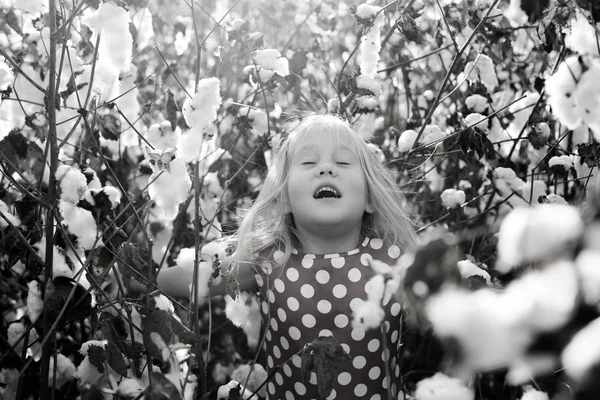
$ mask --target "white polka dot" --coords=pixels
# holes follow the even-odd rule
[[[275,299],[274,291],[270,290],[268,292],[268,298],[271,303],[274,303]]]
[[[331,263],[333,267],[338,269],[343,267],[345,264],[345,259],[346,258],[342,257],[331,258]]]
[[[370,246],[374,249],[380,249],[383,245],[383,240],[382,240],[378,238],[371,239]]]
[[[284,283],[281,279],[277,278],[274,283],[274,286],[276,290],[280,293],[282,293],[285,291],[285,287]]]
[[[374,394],[370,399],[371,400],[379,400],[383,399],[380,397],[382,396],[378,394]]]
[[[387,362],[389,360],[390,356],[390,351],[389,349],[385,349],[382,353],[382,358],[381,356],[382,361]]]
[[[391,342],[394,343],[396,342],[398,338],[398,334],[399,334],[397,330],[396,330],[392,332],[391,337]]]
[[[281,359],[281,352],[278,346],[274,345],[276,346],[273,346],[273,353],[275,357],[279,359],[280,357]]]
[[[297,299],[293,297],[289,297],[287,300],[287,304],[289,309],[292,311],[297,311],[299,308],[299,303]]]
[[[367,386],[364,384],[359,384],[355,387],[354,391],[354,394],[357,396],[364,396],[367,392]]]
[[[328,272],[324,270],[321,270],[316,273],[316,278],[317,282],[322,283],[320,284],[325,284],[329,281],[330,277],[330,276]]]
[[[342,298],[347,294],[347,290],[345,286],[341,284],[337,284],[333,289],[333,295],[337,298]]]
[[[361,369],[365,367],[366,363],[366,358],[362,356],[358,356],[353,359],[353,366],[357,369]]]
[[[380,343],[378,339],[372,339],[368,344],[367,346],[369,351],[373,352],[378,350],[380,346]]]
[[[267,359],[267,363],[269,367],[269,368],[273,368],[274,364],[273,358],[270,356],[269,355]]]
[[[391,364],[392,368],[395,367],[396,363],[396,357],[393,357],[391,361]]]
[[[363,264],[365,266],[369,266],[371,261],[372,261],[372,257],[370,254],[366,253],[364,253],[363,255],[362,253],[360,260],[362,265]]]
[[[297,394],[301,395],[305,395],[306,393],[306,388],[302,383],[298,382],[297,381],[294,385],[294,388]]]
[[[295,400],[295,398],[293,394],[289,391],[286,391],[285,396],[286,396],[286,400]]]
[[[337,394],[336,390],[334,389],[332,389],[331,393],[326,398],[326,400],[332,400],[336,398]]]
[[[299,340],[301,338],[301,334],[298,328],[294,327],[290,327],[289,330],[289,334],[291,339],[295,340]]]
[[[396,393],[396,384],[394,383],[392,383],[391,389],[392,393]]]
[[[256,273],[255,277],[256,282],[259,287],[262,287],[264,283],[264,281],[261,275],[257,274]]]
[[[266,334],[266,337],[267,341],[271,341],[272,339],[272,335],[270,330],[268,330]]]
[[[339,328],[343,328],[347,326],[349,321],[348,317],[347,316],[343,314],[338,314],[334,319],[334,324]]]
[[[357,282],[360,280],[361,276],[360,270],[357,268],[352,268],[348,273],[348,279],[352,282]]]
[[[315,292],[313,287],[312,286],[308,284],[304,284],[301,288],[301,294],[306,298],[312,298]]]
[[[399,257],[401,253],[401,251],[399,247],[395,245],[393,245],[389,247],[388,252],[389,257],[395,259]]]
[[[285,322],[287,318],[287,316],[285,312],[282,308],[280,308],[277,310],[277,314],[279,318],[282,322]]]
[[[386,389],[389,387],[390,383],[390,378],[391,377],[387,376],[383,378],[382,386],[385,390]]]
[[[398,365],[396,365],[394,372],[396,377],[399,377],[400,373],[400,366]]]
[[[271,321],[271,327],[275,333],[278,329],[278,322],[276,318],[272,318]]]
[[[316,324],[316,318],[311,314],[305,314],[302,318],[302,324],[308,328],[313,328]]]
[[[388,333],[390,329],[390,322],[385,320],[381,327],[381,332],[384,333]]]
[[[274,395],[275,393],[275,386],[273,382],[269,382],[268,387],[268,389],[271,395]]]
[[[331,331],[327,329],[324,329],[320,331],[318,336],[321,337],[328,337],[333,336],[332,332]]]
[[[262,310],[263,314],[268,314],[269,312],[269,306],[267,302],[265,301],[263,301],[262,304]]]
[[[326,300],[320,300],[317,305],[317,307],[318,311],[324,314],[326,314],[330,312],[332,308],[332,306],[330,302]]]
[[[296,368],[300,368],[301,366],[301,357],[298,355],[294,355],[292,358],[292,362],[293,364]]]
[[[287,339],[283,336],[281,336],[280,340],[282,348],[285,348],[283,349],[288,350],[289,348],[289,343]]]
[[[338,380],[339,384],[344,386],[349,384],[351,381],[351,375],[347,372],[343,372],[338,375]]]
[[[288,364],[284,364],[282,368],[286,376],[290,377],[292,376],[292,372],[291,368]]]
[[[275,379],[277,384],[280,386],[282,385],[284,380],[283,381],[283,377],[278,371],[275,375]]]
[[[378,379],[381,374],[381,369],[377,366],[370,368],[368,375],[370,379],[374,380]]]
[[[341,346],[346,353],[349,354],[350,354],[350,346],[347,344],[346,343],[342,343]]]
[[[349,304],[350,308],[352,311],[356,311],[356,308],[362,305],[363,304],[363,300],[359,298],[355,298],[351,300]]]
[[[287,269],[286,274],[287,277],[290,281],[294,282],[298,280],[299,276],[299,275],[298,271],[294,268],[291,267]]]
[[[283,251],[280,250],[276,250],[273,254],[273,259],[281,266],[285,255]]]
[[[272,266],[270,262],[266,261],[261,264],[261,265],[263,272],[268,275],[272,272]]]
[[[317,376],[315,372],[311,372],[310,379],[309,378],[309,383],[316,385],[317,383]]]
[[[352,330],[351,335],[352,339],[356,341],[361,341],[365,336],[365,331],[364,329],[359,327]]]
[[[398,303],[394,303],[391,307],[391,312],[392,316],[397,316],[399,313],[401,309],[401,305]]]
[[[301,263],[304,268],[308,268],[307,269],[312,267],[313,263],[314,262],[312,258],[304,257]]]

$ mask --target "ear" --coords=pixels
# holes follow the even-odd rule
[[[368,199],[366,204],[365,207],[365,212],[372,214],[374,211],[374,209],[369,199]]]

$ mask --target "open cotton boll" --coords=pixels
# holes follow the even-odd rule
[[[465,123],[466,127],[475,128],[473,127],[478,127],[483,129],[487,131],[487,127],[488,119],[484,116],[482,114],[476,113],[471,113],[465,117]]]
[[[440,196],[442,203],[446,208],[456,208],[460,207],[464,203],[466,199],[466,195],[464,191],[460,190],[452,189],[451,188],[443,191]]]
[[[246,324],[249,314],[249,307],[245,303],[241,301],[241,297],[237,295],[237,299],[233,299],[231,296],[227,295],[225,297],[226,305],[225,310],[227,318],[232,322],[235,326],[240,327]]]
[[[288,60],[284,57],[281,54],[278,49],[262,49],[256,51],[254,55],[254,60],[260,68],[259,74],[260,74],[261,81],[265,82],[271,78],[275,73],[282,77],[284,77],[290,74]],[[268,72],[262,76],[262,71]]]
[[[552,258],[562,253],[575,243],[582,233],[584,225],[578,210],[574,207],[560,204],[542,204],[534,208],[517,208],[513,210],[504,218],[499,231],[497,248],[498,254],[497,270],[502,273],[506,273],[519,264],[547,260]]]
[[[77,204],[84,194],[87,189],[87,181],[85,175],[78,169],[65,164],[58,166],[54,177],[59,182],[60,192],[60,199],[73,204]]]
[[[498,85],[498,79],[495,71],[495,67],[491,58],[483,54],[480,54],[475,61],[468,62],[465,67],[463,73],[471,83],[479,81],[486,87],[487,91],[491,94]]]
[[[474,94],[466,98],[465,103],[468,108],[476,113],[482,113],[488,110],[489,106],[488,102],[486,98],[478,94]]]
[[[165,149],[169,147],[177,147],[181,136],[181,131],[178,126],[174,131],[169,121],[162,121],[164,122],[153,124],[151,125],[145,135],[145,139],[156,149]]]
[[[537,390],[529,386],[529,387],[526,388],[524,393],[520,400],[549,400],[549,397],[547,393],[540,391]]]
[[[217,400],[226,400],[230,399],[230,394],[231,390],[235,390],[236,396],[235,398],[240,398],[244,400],[250,399],[250,397],[253,392],[248,390],[244,390],[242,385],[238,381],[232,380],[225,385],[220,386],[217,393]],[[252,400],[257,399],[255,395]]]
[[[140,51],[150,45],[150,40],[154,37],[153,22],[153,17],[149,9],[144,7],[136,11],[130,10],[132,22],[135,27],[137,32],[136,39],[137,46],[137,50]]]
[[[14,79],[14,75],[11,68],[9,66],[5,61],[3,57],[0,60],[0,91],[4,91],[10,86],[12,85]]]
[[[268,375],[264,367],[260,364],[256,363],[253,368],[248,364],[242,364],[236,367],[236,368],[231,374],[231,379],[240,382],[246,382],[247,377],[249,377],[246,388],[246,394],[252,393],[267,379]],[[267,385],[263,385],[257,394],[261,397],[265,398],[266,396]]]
[[[179,204],[185,201],[191,188],[191,181],[185,164],[181,159],[175,158],[170,164],[170,170],[155,170],[148,180],[153,183],[148,187],[148,194],[163,211],[167,219],[172,220],[177,216],[179,209]]]
[[[211,264],[203,261],[199,261],[198,265],[196,291],[196,303],[199,305],[203,304],[209,293],[209,286],[210,278],[213,272]],[[189,277],[193,276],[195,257],[195,248],[182,248],[180,251],[175,261],[177,267],[193,273]],[[189,284],[190,292],[192,289],[192,283]]]
[[[6,218],[13,226],[18,227],[22,224],[21,223],[20,218],[16,215],[14,215],[10,212],[8,207],[4,201],[0,200],[0,212],[3,217],[0,217],[0,230],[5,228],[10,225],[4,218]]]
[[[581,293],[585,302],[590,305],[594,305],[600,308],[600,252],[596,251],[597,250],[584,249],[578,255],[575,261],[575,265],[580,278],[581,289]]]
[[[132,378],[123,378],[120,382],[117,389],[117,393],[122,396],[135,398],[140,395],[144,388],[143,384],[140,380]]]
[[[552,108],[552,113],[565,125],[570,129],[575,129],[581,124],[581,117],[579,110],[574,100],[573,95],[583,72],[583,66],[578,56],[571,56],[561,63],[554,74],[545,80],[545,89],[548,96],[548,103]]]
[[[577,107],[582,120],[591,128],[597,141],[600,138],[600,117],[597,111],[600,106],[600,64],[595,62],[583,73],[575,91],[573,95],[573,100]]]
[[[377,66],[380,60],[381,40],[381,36],[380,31],[385,21],[383,12],[380,12],[373,22],[373,24],[363,35],[359,46],[360,50],[358,57],[358,61],[361,75],[367,76],[373,78],[377,75]],[[366,5],[361,4],[357,8],[357,14],[358,16],[361,9],[360,13],[366,15],[372,15],[369,19],[375,16],[372,12],[376,7],[378,12],[380,8],[376,6]]]
[[[44,304],[38,282],[32,279],[28,284],[27,309],[27,313],[32,323],[36,321],[42,313],[44,308]]]
[[[419,140],[419,144],[424,145],[434,144],[438,144],[447,136],[437,125],[427,125],[423,131],[423,133]]]
[[[472,276],[479,276],[485,279],[485,280],[489,285],[491,282],[491,278],[488,272],[483,269],[479,267],[469,260],[462,260],[457,263],[457,266],[462,277],[466,279]]]
[[[599,23],[596,28],[591,24],[586,16],[580,9],[576,7],[574,14],[575,15],[562,30],[565,35],[565,43],[566,47],[575,52],[580,54],[599,55],[596,37],[596,29],[600,27]]]
[[[358,89],[364,89],[370,91],[373,95],[377,96],[377,95],[381,94],[381,87],[372,77],[364,75],[360,75],[356,77],[356,85]]]
[[[571,157],[567,155],[563,155],[559,156],[553,156],[548,162],[549,167],[560,166],[564,168],[564,169],[568,171],[569,169],[573,167],[573,161]]]
[[[539,198],[546,195],[548,188],[545,182],[541,180],[534,180],[533,182],[529,181],[525,182],[520,191],[521,195],[528,203],[535,204],[539,203]]]
[[[592,368],[597,367],[600,363],[600,342],[597,337],[600,337],[600,317],[590,323],[575,334],[571,340],[563,350],[561,354],[561,362],[567,375],[577,383],[582,383],[591,378]]]
[[[422,380],[418,382],[414,394],[415,400],[474,400],[474,392],[466,386],[459,378],[452,378],[440,372],[430,377]]]
[[[351,325],[353,329],[360,328],[366,330],[378,328],[382,324],[385,313],[381,306],[380,300],[374,301],[370,300],[366,301],[361,299],[360,298],[352,312],[352,318]]]
[[[89,349],[93,346],[99,347],[105,349],[107,341],[100,341],[90,340],[90,341],[83,343],[79,351],[79,353],[85,357],[78,367],[75,376],[83,384],[87,383],[92,384],[97,384],[100,379],[105,375],[99,371],[97,367],[90,362],[88,353]]]
[[[77,369],[71,360],[62,354],[57,352],[56,357],[56,369],[54,363],[54,356],[50,357],[50,364],[49,371],[50,375],[48,381],[49,388],[54,383],[52,382],[56,382],[56,388],[60,388],[67,382],[75,378],[75,376]],[[56,371],[56,374],[53,372]]]
[[[220,82],[218,78],[202,78],[198,83],[196,91],[191,100],[188,96],[185,101],[182,107],[182,113],[187,124],[191,128],[187,135],[193,134],[202,136],[202,131],[212,122],[217,118],[217,111],[221,105],[222,99],[220,95]]]
[[[366,3],[362,3],[356,7],[356,16],[364,20],[369,20],[375,17],[377,14],[381,9],[381,7]]]
[[[61,222],[63,225],[67,227],[70,233],[76,236],[77,240],[77,246],[85,250],[90,250],[95,246],[102,246],[103,244],[102,239],[100,238],[95,219],[90,211],[77,206],[69,202],[60,200],[59,205],[59,211],[63,218]]]
[[[400,134],[397,145],[398,151],[402,153],[407,152],[411,150],[418,135],[418,132],[411,130],[406,130]]]
[[[53,246],[53,271],[52,275],[54,278],[60,276],[64,276],[69,278],[73,278],[73,272],[71,268],[67,262],[66,257],[64,252],[61,248],[57,246]],[[46,237],[45,236],[39,241],[31,246],[36,250],[38,256],[42,261],[46,259]]]

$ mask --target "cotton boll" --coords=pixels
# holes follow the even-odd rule
[[[532,209],[524,208],[516,208],[504,218],[500,228],[497,248],[498,252],[498,262],[495,268],[502,273],[507,273],[515,266],[524,263],[540,261],[550,259],[570,248],[583,232],[583,223],[577,209],[570,206],[555,204],[542,204]]]
[[[478,94],[474,94],[466,98],[465,103],[468,108],[476,113],[483,113],[487,111],[489,107],[488,102],[486,98]]]
[[[235,326],[240,327],[246,324],[249,314],[249,308],[246,304],[241,302],[240,296],[235,299],[228,295],[225,296],[226,305],[225,310],[227,318],[232,322]]]
[[[586,16],[579,8],[575,8],[575,15],[562,30],[565,35],[565,43],[566,47],[580,54],[599,55],[597,42],[596,39],[596,28],[591,24]]]
[[[186,134],[202,135],[202,130],[217,118],[217,111],[221,104],[222,100],[220,94],[220,82],[218,78],[205,78],[198,81],[197,89],[192,99],[186,98],[182,108],[182,113],[187,124],[192,129]]]
[[[48,379],[48,383],[49,387],[56,381],[56,388],[60,388],[66,383],[73,379],[74,379],[77,370],[75,366],[71,360],[62,354],[58,353],[56,355],[56,374],[54,374],[55,369],[54,360],[54,356],[50,357],[50,364],[49,371],[50,375]]]
[[[593,132],[596,140],[600,139],[600,118],[596,111],[600,106],[600,64],[595,63],[590,65],[588,70],[583,73],[575,91],[573,95],[573,100],[577,107],[580,115],[583,120],[590,128]]]
[[[236,390],[236,393],[240,393],[244,392],[244,394],[240,397],[244,400],[249,399],[252,392],[247,390],[244,391],[242,385],[238,382],[232,379],[228,384],[220,386],[217,393],[217,400],[226,400],[230,399],[230,391],[234,389]],[[240,398],[238,394],[238,398]]]
[[[491,278],[488,272],[481,268],[477,266],[469,260],[462,260],[457,263],[457,266],[461,275],[464,280],[472,276],[479,276],[485,279],[486,283],[491,284]]]
[[[360,52],[358,56],[358,61],[361,75],[364,75],[373,78],[376,76],[378,63],[380,59],[381,39],[380,31],[385,21],[384,17],[384,13],[380,12],[373,22],[373,25],[365,32],[361,38],[360,46]],[[376,6],[369,6],[370,11],[369,14],[371,14],[375,7],[379,9],[380,8]],[[358,16],[360,6],[356,8]]]
[[[370,278],[368,282],[365,285],[365,291],[368,297],[368,301],[371,301],[380,303],[382,299],[384,293],[385,287],[385,280],[383,276],[378,274]]]
[[[269,80],[271,76],[275,73],[282,77],[289,75],[289,63],[287,59],[280,54],[279,50],[273,49],[263,49],[255,51],[254,60],[261,71],[265,70],[269,72],[266,76],[261,76],[261,81],[265,82]]]
[[[153,16],[148,8],[142,8],[136,11],[130,10],[132,22],[135,27],[137,32],[136,39],[137,46],[137,50],[140,51],[149,46],[150,40],[154,37],[153,24]]]
[[[575,261],[575,265],[580,278],[582,296],[584,301],[588,304],[600,307],[600,252],[598,251],[587,249],[583,249],[578,255]]]
[[[549,397],[547,393],[534,389],[531,387],[527,387],[522,397],[521,396],[521,400],[549,400]]]
[[[16,215],[14,215],[10,212],[8,207],[4,201],[0,200],[0,213],[2,214],[3,218],[0,217],[0,229],[3,229],[9,226],[9,224],[4,218],[6,218],[13,226],[18,227],[21,225],[20,218]]]
[[[103,244],[98,231],[95,219],[90,211],[61,200],[59,203],[59,211],[63,218],[62,224],[67,227],[70,233],[76,236],[77,240],[77,246],[85,250],[90,250],[95,246],[102,246]]]
[[[159,294],[151,297],[154,299],[156,309],[161,310],[167,311],[172,313],[176,312],[175,311],[173,304],[166,296],[162,294]]]
[[[600,342],[597,337],[600,337],[600,318],[597,318],[579,331],[574,336],[569,343],[563,350],[561,354],[561,362],[567,375],[577,383],[585,383],[586,380],[593,379],[590,375],[592,368],[596,367],[600,362]]]
[[[85,357],[81,363],[77,368],[75,376],[83,384],[87,383],[92,384],[97,384],[99,380],[103,377],[103,373],[98,371],[97,367],[92,364],[89,359],[88,352],[89,348],[93,346],[100,347],[104,349],[106,344],[106,341],[96,341],[92,340],[82,344],[79,353]]]
[[[255,295],[245,292],[241,292],[239,295],[241,299],[248,307],[248,318],[242,328],[247,338],[247,343],[250,349],[256,349],[260,340],[260,334],[262,323],[258,301]]]
[[[58,166],[55,176],[60,188],[60,199],[73,204],[77,204],[84,194],[87,189],[87,180],[81,171],[65,164]]]
[[[130,16],[124,8],[119,7],[112,3],[107,2],[101,4],[99,8],[88,18],[83,21],[96,35],[100,34],[101,38],[98,53],[99,60],[103,59],[107,61],[107,65],[112,65],[119,72],[124,71],[128,71],[131,63],[131,59],[133,39],[129,30],[129,25],[131,21]]]
[[[352,320],[351,324],[353,329],[360,328],[365,330],[374,329],[380,327],[384,317],[385,313],[380,304],[380,301],[365,301],[360,298],[352,313]]]
[[[484,116],[478,113],[471,113],[465,117],[465,123],[466,127],[472,128],[477,127],[481,128],[487,131],[487,127],[488,119]]]
[[[534,180],[532,184],[530,181],[525,182],[521,189],[521,194],[525,201],[530,202],[534,204],[538,203],[538,199],[542,196],[545,196],[548,190],[547,186],[545,182],[541,180]]]
[[[440,372],[439,372],[429,378],[424,379],[418,382],[414,395],[416,400],[474,400],[474,392],[466,386],[460,379],[449,377]]]
[[[196,274],[197,278],[196,291],[196,304],[199,305],[203,304],[209,293],[209,284],[213,272],[212,263],[199,260],[198,267]],[[177,268],[180,268],[193,273],[189,276],[193,276],[195,257],[195,248],[182,248],[180,251],[175,262]],[[192,283],[189,284],[190,292],[192,289]]]
[[[356,16],[364,20],[370,20],[376,16],[377,14],[381,9],[380,7],[370,4],[366,3],[362,3],[356,7]]]
[[[567,171],[571,168],[573,167],[573,162],[570,156],[566,155],[562,155],[560,156],[554,156],[548,161],[548,165],[551,167],[558,166],[562,167]]]
[[[14,75],[11,68],[9,66],[5,61],[4,63],[4,58],[0,58],[0,91],[4,91],[5,90],[10,86],[11,86],[14,79]]]
[[[583,72],[583,67],[578,56],[573,56],[568,58],[560,64],[555,73],[546,80],[545,85],[546,92],[548,96],[548,102],[552,109],[553,114],[564,124],[570,129],[575,129],[581,124],[581,116],[578,108],[574,100],[573,95]]]
[[[363,75],[356,76],[356,85],[358,89],[362,89],[370,91],[373,95],[377,96],[377,95],[381,94],[381,87],[372,77]]]
[[[250,376],[247,383],[245,394],[252,394],[267,378],[268,374],[262,365],[256,363],[252,369],[250,364],[244,364],[240,365],[232,372],[231,377],[232,380],[240,382],[246,382],[248,375]],[[266,398],[267,385],[264,385],[257,394],[261,397]]]
[[[402,132],[398,139],[397,147],[399,152],[403,153],[411,150],[418,135],[418,132],[411,130],[407,130]]]
[[[447,208],[457,208],[461,206],[465,202],[466,198],[465,192],[461,190],[449,189],[445,189],[442,193],[440,197],[443,205]]]
[[[486,88],[490,95],[498,85],[498,80],[493,62],[489,57],[481,53],[476,60],[467,63],[463,72],[467,77],[470,82],[480,81]]]
[[[169,121],[164,121],[160,123],[152,124],[145,135],[145,139],[156,149],[165,149],[169,147],[177,147],[181,136],[181,131],[178,126],[174,131]]]
[[[432,144],[437,144],[443,140],[447,135],[436,125],[427,125],[423,131],[423,133],[419,141],[420,144],[425,146]]]
[[[122,396],[128,397],[132,397],[134,398],[140,395],[144,389],[143,383],[140,380],[131,378],[123,378],[120,382],[117,389],[117,393]]]
[[[148,194],[163,211],[167,219],[172,220],[177,216],[179,209],[179,204],[185,201],[191,188],[191,181],[184,163],[181,159],[175,158],[170,164],[170,170],[155,170],[150,178],[151,183],[148,189]]]
[[[36,280],[32,280],[28,284],[29,289],[27,299],[27,313],[32,323],[36,321],[42,313],[44,308],[44,305],[41,292],[39,288],[39,284]]]

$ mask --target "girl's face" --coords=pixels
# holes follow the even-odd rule
[[[291,157],[287,187],[289,199],[289,210],[292,214],[297,227],[301,226],[311,230],[318,228],[329,228],[352,229],[360,225],[365,211],[372,212],[368,199],[366,178],[361,166],[359,157],[350,140],[344,140],[344,134],[322,133],[318,128],[308,132],[304,132]]]

